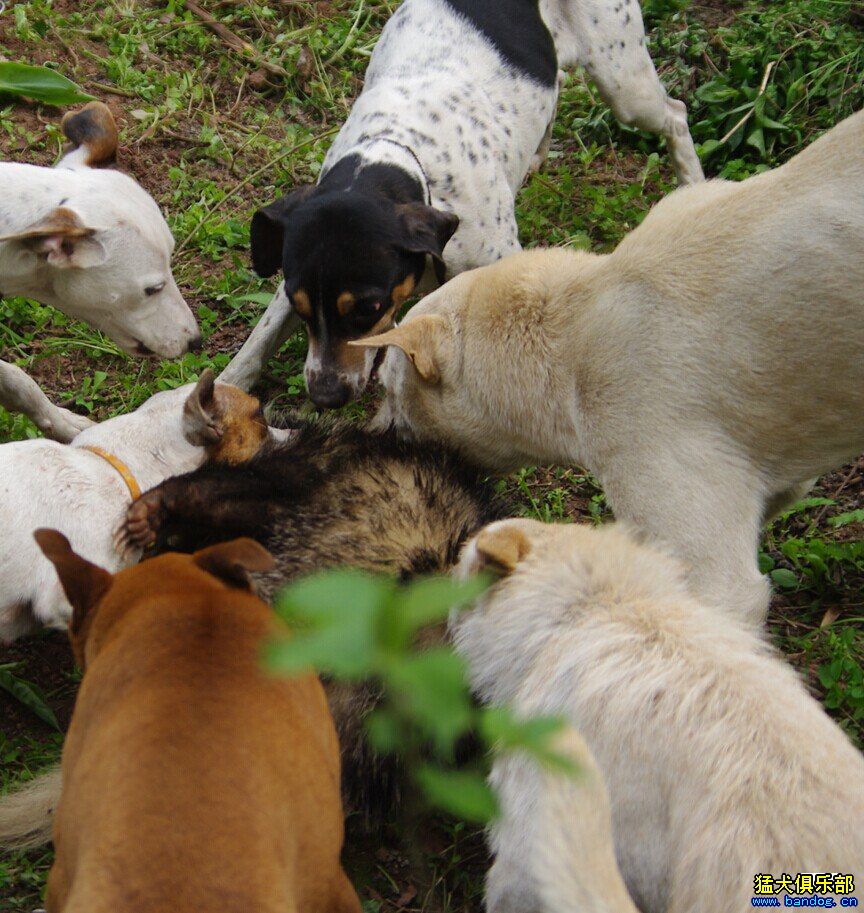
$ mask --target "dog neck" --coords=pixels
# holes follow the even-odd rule
[[[430,200],[429,182],[421,163],[413,151],[407,146],[383,135],[358,144],[322,175],[318,185],[323,189],[362,192],[384,197],[395,204],[418,202],[429,204]]]
[[[206,458],[205,447],[192,445],[184,436],[182,430],[182,398],[175,401],[169,400],[164,406],[138,411],[113,418],[87,429],[76,437],[72,447],[97,447],[114,456],[126,466],[142,491],[146,491],[170,477],[192,471],[200,466]]]

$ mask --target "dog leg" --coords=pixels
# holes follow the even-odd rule
[[[768,499],[765,510],[764,523],[769,523],[782,513],[804,498],[816,483],[817,479],[813,478],[804,482],[793,485],[786,489],[779,492]]]
[[[26,414],[47,437],[62,443],[68,443],[80,432],[94,424],[90,419],[54,405],[36,383],[19,367],[0,360],[0,406],[11,412]]]
[[[270,480],[233,473],[225,474],[219,466],[196,471],[192,478],[180,476],[169,479],[145,493],[129,507],[126,519],[117,535],[116,548],[124,550],[127,545],[143,549],[156,545],[165,545],[170,538],[172,547],[179,551],[192,550],[241,535],[266,538],[269,518],[261,508],[272,494],[273,485]]]
[[[487,875],[485,898],[486,913],[542,913],[542,906],[531,866],[533,841],[542,838],[536,831],[539,797],[542,786],[537,765],[518,755],[510,755],[496,759],[489,782],[498,797],[501,813],[490,829],[489,840],[495,859]]]
[[[669,544],[677,555],[685,561],[693,590],[706,601],[741,620],[760,626],[767,615],[770,591],[767,581],[758,571],[757,554],[765,502],[761,481],[744,467],[729,462],[716,464],[704,455],[716,453],[716,447],[692,441],[676,442],[671,451],[652,453],[650,463],[619,463],[603,473],[601,480],[617,519],[631,522],[650,535]]]
[[[578,4],[578,25],[581,29],[582,57],[581,62],[597,86],[601,96],[622,123],[665,136],[679,184],[689,184],[705,179],[689,130],[684,102],[669,98],[660,80],[646,47],[643,21],[638,3],[633,0],[615,5],[607,0],[584,0]]]
[[[557,114],[558,101],[562,84],[565,76],[564,72],[559,70],[558,75],[558,93],[551,117],[545,132],[529,165],[528,173],[531,174],[539,170],[543,165],[548,157],[551,145],[552,134],[555,121]]]
[[[219,381],[234,385],[246,391],[250,390],[258,380],[265,365],[281,346],[297,329],[300,322],[284,290],[284,283],[280,283],[279,287],[261,319],[241,348],[219,377]]]

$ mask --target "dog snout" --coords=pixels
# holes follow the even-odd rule
[[[203,348],[203,338],[199,331],[190,340],[188,344],[188,351],[195,353],[200,352]]]
[[[322,372],[308,375],[307,386],[311,400],[317,406],[330,409],[342,407],[348,403],[352,397],[352,387],[336,373]]]

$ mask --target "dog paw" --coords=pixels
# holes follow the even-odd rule
[[[127,513],[126,519],[120,530],[120,535],[124,546],[143,550],[155,545],[163,514],[161,492],[154,490],[144,494],[131,505]]]

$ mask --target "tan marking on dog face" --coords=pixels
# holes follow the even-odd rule
[[[311,301],[307,292],[303,288],[299,288],[290,296],[293,305],[298,314],[304,319],[309,320],[312,314],[312,308]]]
[[[345,317],[354,307],[356,303],[356,297],[349,291],[345,291],[339,295],[336,301],[336,306],[340,316]]]
[[[340,343],[332,347],[333,361],[339,373],[348,377],[365,374],[366,362],[366,356],[363,349],[349,346],[344,343]]]
[[[377,322],[360,338],[364,338],[369,336],[373,336],[388,329],[392,326],[395,315],[398,306],[394,304],[384,312]]]
[[[268,428],[258,399],[231,385],[217,385],[215,394],[219,412],[222,435],[219,440],[208,448],[208,455],[212,460],[230,465],[235,465],[246,461],[254,457],[269,436]]]
[[[409,274],[406,279],[395,287],[392,292],[391,297],[394,305],[397,309],[402,306],[407,299],[411,296],[415,288],[415,279],[413,274]]]

